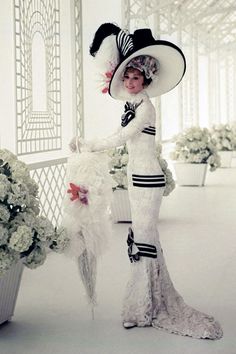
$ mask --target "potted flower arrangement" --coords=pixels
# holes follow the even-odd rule
[[[176,175],[177,183],[180,185],[184,185],[203,186],[205,183],[206,174],[208,164],[210,167],[210,171],[215,171],[220,165],[220,158],[217,152],[217,147],[215,142],[207,128],[191,127],[174,137],[173,141],[175,144],[175,150],[171,152],[170,156],[175,162],[174,166]]]
[[[18,160],[16,156],[7,150],[0,150],[0,324],[10,319],[13,314],[23,268],[23,265],[33,269],[43,264],[46,258],[47,250],[62,251],[68,245],[68,239],[63,229],[55,229],[50,221],[45,217],[39,215],[38,186],[30,176],[27,166],[22,162]]]
[[[234,136],[233,151],[233,156],[231,157],[235,158],[236,156],[236,121],[233,121],[231,124],[232,131]]]
[[[111,206],[111,210],[114,222],[131,222],[131,215],[129,199],[127,190],[128,188],[127,173],[128,153],[126,145],[113,149],[109,151],[110,160],[109,165],[110,173],[113,179],[113,202]],[[164,196],[168,196],[175,187],[175,182],[172,175],[171,171],[169,170],[167,162],[161,156],[161,146],[159,143],[157,146],[157,155],[156,155],[166,179],[166,184],[164,192]]]
[[[220,157],[221,159],[221,167],[230,167],[234,148],[236,145],[236,138],[232,128],[227,124],[221,124],[217,125],[213,125],[211,131],[213,139],[215,139],[217,148],[218,148]]]

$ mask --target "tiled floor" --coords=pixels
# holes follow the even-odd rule
[[[78,274],[76,264],[62,255],[50,255],[44,266],[34,271],[25,269],[13,321],[0,327],[0,354],[7,354],[120,354],[236,354],[236,348],[236,233],[236,168],[230,169],[220,169],[214,173],[208,172],[206,187],[177,187],[171,195],[164,199],[160,215],[159,230],[168,268],[175,286],[187,302],[198,309],[211,314],[219,320],[224,330],[224,338],[218,341],[198,340],[170,334],[151,328],[135,328],[128,331],[122,328],[120,314],[122,300],[129,264],[126,254],[126,236],[127,224],[114,225],[114,233],[111,237],[109,250],[99,263],[97,285],[98,305],[95,311],[95,319],[91,320],[91,315]]]

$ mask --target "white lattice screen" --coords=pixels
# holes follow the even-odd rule
[[[17,154],[20,155],[38,152],[61,149],[61,95],[60,62],[60,19],[59,0],[15,0],[15,55],[16,77],[16,104],[17,126]],[[33,92],[34,87],[39,87],[45,91],[41,95],[37,92]],[[31,59],[36,58],[41,54],[41,63]]]
[[[39,192],[40,208],[43,215],[48,217],[52,222],[55,226],[60,224],[62,213],[62,203],[65,193],[65,187],[66,163],[67,159],[63,157],[63,159],[47,161],[41,163],[37,163],[29,164],[28,166],[30,170],[31,177],[36,181],[39,186]]]
[[[81,0],[24,0],[13,0],[15,15],[15,64],[16,86],[17,146],[17,155],[26,155],[62,149],[62,133],[61,129],[63,116],[61,115],[62,91],[68,89],[61,84],[61,65],[62,55],[66,55],[61,39],[60,27],[65,28],[65,23],[72,23],[71,27],[63,34],[64,38],[72,32],[71,53],[73,65],[72,78],[67,83],[73,82],[74,86],[72,91],[74,99],[72,105],[73,116],[75,120],[74,125],[78,134],[83,135],[83,100],[82,43],[82,19]],[[31,175],[39,186],[39,196],[41,213],[49,218],[55,226],[60,224],[62,213],[62,202],[65,192],[66,158],[48,160],[43,162],[40,154],[40,162],[28,164]],[[61,18],[60,5],[66,11]],[[68,65],[72,65],[70,59],[64,58],[63,61],[68,60]],[[65,120],[69,117],[65,113]],[[70,48],[67,43],[66,48]],[[62,156],[66,155],[62,151]]]

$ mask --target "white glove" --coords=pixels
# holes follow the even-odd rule
[[[78,136],[74,136],[76,137],[73,137],[69,144],[69,147],[72,152],[76,152],[77,151],[82,152],[91,151],[91,150],[88,145],[84,142],[84,139]]]
[[[83,139],[81,137],[77,136],[76,136],[74,137],[73,137],[69,144],[69,147],[72,152],[80,151],[81,147],[83,143]]]

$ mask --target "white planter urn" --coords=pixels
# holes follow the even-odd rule
[[[128,191],[123,189],[115,189],[113,193],[113,197],[111,205],[111,211],[113,222],[117,223],[118,222],[122,223],[123,222],[131,222],[131,216],[130,203],[129,198]]]
[[[221,159],[221,166],[219,166],[223,168],[227,168],[231,167],[231,164],[233,155],[233,151],[218,151],[218,153]]]
[[[7,271],[7,273],[0,277],[0,324],[10,320],[14,313],[15,306],[18,293],[20,285],[21,278],[23,270],[23,265],[22,261],[19,261],[18,263],[11,267],[11,269]]]
[[[192,163],[176,162],[175,164],[174,162],[174,167],[175,171],[177,184],[183,186],[204,186],[205,182],[208,164],[204,163]]]

